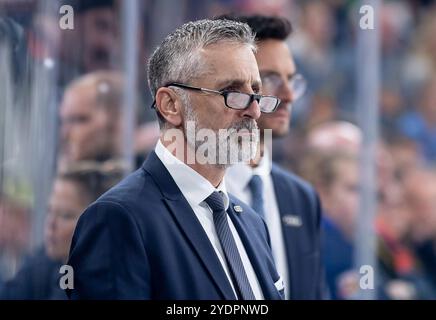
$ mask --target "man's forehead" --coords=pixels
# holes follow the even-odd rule
[[[61,111],[72,113],[78,113],[89,112],[93,111],[95,102],[96,104],[95,98],[96,94],[94,89],[93,91],[92,88],[82,87],[75,87],[77,88],[72,88],[66,92],[63,100],[61,106]]]
[[[256,64],[256,59],[251,47],[247,44],[240,44],[224,42],[220,44],[215,44],[209,45],[199,50],[199,53],[203,62],[208,63],[208,65],[217,68],[224,68],[228,65],[251,64]]]
[[[255,55],[258,64],[261,71],[279,71],[280,73],[284,72],[289,75],[295,73],[296,69],[295,63],[292,52],[289,49],[288,45],[285,41],[273,39],[266,39],[268,40],[263,40],[258,43],[258,49]]]
[[[249,45],[233,44],[226,44],[221,47],[215,45],[204,48],[201,53],[203,68],[203,76],[209,80],[211,80],[218,86],[222,86],[233,85],[237,86],[252,85],[260,85],[260,77],[256,59]]]

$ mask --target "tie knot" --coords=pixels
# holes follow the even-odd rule
[[[209,197],[205,199],[205,201],[209,206],[212,210],[214,212],[220,212],[225,211],[224,202],[223,198],[222,197],[219,192],[215,191],[209,196]]]
[[[250,188],[252,192],[257,193],[259,192],[262,193],[263,185],[263,183],[262,178],[258,175],[253,175],[249,182],[249,188]]]

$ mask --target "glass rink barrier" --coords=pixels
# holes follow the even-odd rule
[[[68,262],[73,234],[81,214],[103,194],[140,167],[153,151],[165,127],[159,120],[156,111],[164,103],[149,91],[147,61],[166,36],[185,23],[202,19],[222,19],[221,15],[280,17],[290,22],[292,31],[283,38],[276,34],[269,40],[261,40],[262,32],[258,32],[256,57],[261,81],[259,90],[242,96],[227,91],[243,92],[247,88],[227,89],[203,85],[195,80],[184,82],[183,77],[208,65],[199,63],[180,78],[161,85],[183,100],[183,122],[192,114],[187,109],[211,108],[220,102],[224,115],[241,113],[241,97],[263,106],[278,101],[257,95],[277,96],[281,100],[274,114],[261,113],[256,125],[261,129],[270,122],[272,131],[268,154],[274,162],[315,190],[321,206],[316,229],[308,243],[287,244],[286,233],[305,226],[306,220],[293,211],[275,220],[268,218],[270,192],[265,194],[264,217],[270,231],[274,260],[286,286],[284,296],[288,299],[301,299],[293,277],[301,278],[298,267],[288,269],[294,254],[305,253],[313,242],[318,253],[321,273],[317,284],[323,292],[314,299],[350,300],[424,300],[436,298],[436,37],[436,1],[382,1],[208,0],[204,1],[184,0],[0,0],[0,300],[65,300],[69,288]],[[266,51],[273,41],[285,43],[287,65],[276,50]],[[276,208],[282,196],[291,202],[292,196],[275,191]],[[256,210],[255,197],[240,198]],[[195,107],[200,99],[214,102]],[[284,122],[287,126],[281,131],[277,128]],[[182,122],[182,132],[188,131]],[[276,251],[275,240],[281,247]]]

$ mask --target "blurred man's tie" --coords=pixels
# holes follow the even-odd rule
[[[227,214],[225,210],[223,199],[221,195],[215,190],[205,201],[213,211],[213,219],[220,242],[226,257],[227,263],[230,269],[231,276],[235,289],[240,300],[256,300],[252,290],[234,239],[227,220]]]
[[[251,192],[252,198],[252,203],[251,207],[260,215],[264,218],[265,218],[264,208],[263,189],[263,182],[260,176],[258,175],[253,175],[251,179],[248,184]]]

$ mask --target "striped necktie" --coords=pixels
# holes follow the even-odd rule
[[[213,218],[218,237],[224,252],[230,271],[232,280],[239,299],[242,300],[256,300],[252,290],[234,239],[227,220],[227,215],[222,197],[219,193],[214,191],[205,201],[213,211]]]

